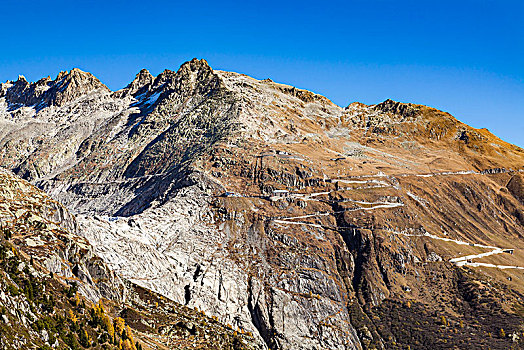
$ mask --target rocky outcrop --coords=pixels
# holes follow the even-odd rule
[[[9,233],[20,250],[30,256],[51,274],[55,274],[71,284],[76,284],[82,294],[91,301],[96,302],[102,297],[119,302],[124,301],[126,293],[122,280],[95,254],[93,248],[86,239],[78,235],[77,219],[64,207],[44,194],[33,186],[6,171],[0,170],[0,202],[4,204],[0,210],[0,227]]]
[[[512,193],[514,197],[520,201],[520,203],[524,204],[524,178],[522,174],[514,174],[508,182],[506,186],[507,189]]]
[[[385,101],[374,106],[375,109],[383,112],[390,113],[403,116],[403,117],[408,118],[413,116],[419,112],[420,108],[415,105],[410,103],[406,104],[399,102],[394,101],[390,99],[385,100]]]

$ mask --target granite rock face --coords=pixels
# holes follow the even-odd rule
[[[268,80],[259,81],[241,74],[213,70],[205,60],[192,59],[176,71],[166,70],[156,77],[143,69],[126,88],[112,93],[91,75],[77,70],[31,84],[22,79],[2,84],[0,95],[0,164],[35,184],[76,214],[76,233],[87,240],[104,265],[91,265],[84,260],[86,281],[108,272],[180,303],[217,317],[222,322],[253,333],[259,346],[274,349],[342,349],[387,348],[408,344],[402,328],[417,333],[416,320],[445,315],[459,323],[470,319],[462,304],[471,302],[461,288],[472,283],[461,268],[448,261],[458,256],[482,254],[486,248],[522,248],[522,178],[524,151],[484,131],[471,128],[446,113],[427,107],[388,100],[373,106],[354,103],[343,109],[322,96]],[[505,270],[496,267],[475,278],[483,283],[488,278],[518,286],[523,277],[515,267],[522,265],[520,251],[486,263],[513,267]],[[407,303],[415,305],[404,318],[413,321],[401,327],[383,321],[398,314],[394,306]],[[460,345],[461,337],[434,332],[435,338],[423,333],[417,341]],[[480,327],[468,329],[474,340],[483,341],[482,332],[493,331],[487,319]],[[502,312],[509,312],[509,304],[519,297],[508,292],[504,300],[493,297]],[[440,277],[444,290],[433,285]],[[510,331],[519,331],[519,320]]]
[[[72,285],[76,283],[80,292],[89,300],[96,302],[102,297],[121,302],[125,300],[126,292],[123,282],[94,252],[93,248],[86,239],[78,235],[78,227],[76,218],[63,206],[50,198],[44,193],[28,183],[5,170],[0,170],[0,202],[2,206],[0,210],[0,225],[3,230],[7,230],[15,237],[13,241],[21,251],[31,256],[33,260],[46,268],[51,274],[55,274]]]

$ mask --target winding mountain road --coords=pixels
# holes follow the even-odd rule
[[[524,270],[524,266],[504,265],[499,265],[487,263],[472,262],[473,259],[477,259],[507,252],[511,248],[503,248],[476,243],[469,242],[443,237],[428,233],[420,234],[413,234],[388,230],[393,234],[411,237],[426,237],[432,239],[463,245],[487,249],[492,251],[453,258],[448,261],[458,266],[483,267],[489,267],[501,269],[515,269]],[[404,206],[404,203],[394,202],[373,202],[359,201],[348,199],[347,202],[352,202],[360,206],[359,207],[330,212],[319,212],[312,214],[298,216],[282,217],[276,217],[270,218],[271,221],[282,225],[301,225],[319,228],[340,229],[344,229],[321,224],[294,220],[340,214],[345,212],[358,211],[362,210],[367,211],[378,209],[394,208]],[[413,176],[420,177],[447,176],[452,175],[487,175],[497,173],[524,172],[522,169],[515,170],[514,169],[488,169],[480,171],[466,170],[468,171],[442,172],[438,172],[423,174],[398,174],[394,176],[401,177]],[[395,186],[384,181],[372,178],[387,178],[388,175],[381,173],[376,174],[372,174],[353,176],[327,180],[333,183],[337,182],[351,184],[373,184],[380,187]],[[326,201],[313,198],[319,196],[328,195],[338,190],[326,191],[306,194],[296,193],[290,193],[288,197],[309,201]],[[422,200],[408,191],[408,196],[418,201]],[[249,196],[238,195],[241,197],[247,197]]]
[[[500,265],[485,263],[476,263],[471,261],[472,259],[476,259],[485,257],[497,254],[506,253],[504,252],[510,249],[506,248],[503,248],[474,243],[467,242],[448,238],[441,237],[431,234],[427,233],[423,234],[410,234],[401,232],[391,231],[391,233],[410,237],[427,237],[433,239],[449,242],[461,245],[465,245],[482,248],[493,249],[492,251],[488,252],[465,256],[453,258],[449,260],[449,261],[457,266],[485,267],[489,267],[503,269],[520,269],[524,270],[524,267],[520,266],[508,265]]]

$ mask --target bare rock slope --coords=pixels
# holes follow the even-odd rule
[[[97,256],[87,240],[77,235],[78,229],[75,217],[65,208],[29,183],[4,170],[0,171],[0,349],[54,348],[137,349],[209,348],[236,349],[261,349],[251,334],[225,325],[197,310],[169,300],[128,280],[122,279]]]
[[[522,344],[524,276],[524,218],[522,198],[524,151],[499,139],[484,129],[473,129],[446,113],[425,106],[388,101],[369,106],[355,102],[343,109],[322,96],[268,80],[261,81],[236,73],[215,71],[202,59],[184,63],[177,72],[167,70],[155,77],[143,69],[126,88],[113,93],[89,74],[76,70],[32,84],[23,81],[3,83],[0,90],[0,164],[39,186],[77,215],[78,231],[116,275],[191,308],[197,308],[239,329],[252,332],[259,345],[273,349],[329,349],[461,347],[467,344],[500,348]]]

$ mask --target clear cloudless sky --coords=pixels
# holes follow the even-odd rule
[[[76,67],[91,72],[113,90],[124,87],[141,68],[148,68],[154,76],[166,68],[176,70],[182,63],[194,57],[205,58],[213,68],[241,72],[260,79],[268,78],[323,94],[342,106],[355,101],[374,104],[389,98],[400,101],[426,104],[449,112],[462,121],[477,128],[485,127],[507,141],[524,147],[524,0],[419,0],[273,1],[167,1],[3,0],[0,4],[0,81],[16,79],[22,73],[30,81]]]

